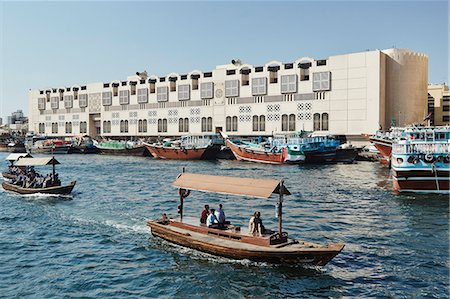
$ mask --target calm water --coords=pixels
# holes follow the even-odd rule
[[[209,162],[205,161],[180,162],[176,161],[161,161],[144,158],[69,155],[57,157],[63,164],[58,167],[63,182],[74,179],[78,181],[72,199],[39,196],[23,197],[0,191],[0,297],[56,298],[71,297],[119,298],[123,297],[232,298],[309,298],[313,297],[406,298],[448,298],[449,278],[449,203],[447,197],[438,196],[396,195],[389,189],[390,183],[387,169],[375,163],[300,167],[296,166],[272,166],[230,161]],[[172,245],[152,237],[146,226],[146,219],[158,217],[166,211],[175,216],[177,204],[177,192],[170,184],[184,165],[188,171],[213,174],[285,179],[286,185],[293,194],[285,200],[285,229],[294,237],[319,243],[340,242],[347,244],[343,252],[324,268],[302,268],[222,259]],[[228,219],[244,225],[252,212],[257,209],[261,210],[265,225],[276,229],[275,199],[263,200],[192,192],[187,201],[185,214],[199,215],[203,204],[208,203],[213,206],[223,203]],[[7,154],[0,154],[2,162]]]

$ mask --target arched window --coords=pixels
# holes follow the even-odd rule
[[[287,114],[283,114],[282,117],[282,131],[288,131],[288,116]]]
[[[328,122],[329,116],[328,118],[328,113],[323,113],[322,116],[322,130],[327,131],[328,129]]]
[[[183,118],[179,118],[178,122],[179,128],[179,132],[184,132],[184,123]]]
[[[265,116],[263,115],[262,114],[259,118],[259,131],[265,131]]]
[[[259,131],[259,117],[256,115],[254,115],[252,119],[253,125],[253,131]]]
[[[232,131],[237,132],[238,128],[238,120],[237,116],[233,116],[232,121]]]
[[[185,118],[184,121],[184,132],[189,132],[189,118]]]
[[[125,120],[124,123],[124,133],[128,133],[128,120]]]
[[[320,115],[319,113],[315,113],[313,117],[313,130],[315,131],[319,131],[320,129]]]
[[[202,117],[201,122],[201,130],[202,132],[206,132],[207,126],[207,122],[206,124],[207,120],[206,122],[206,117]]]
[[[208,117],[207,120],[207,130],[208,132],[212,132],[212,117]]]
[[[295,121],[295,114],[290,114],[289,117],[289,131],[295,131],[295,126],[296,128]]]
[[[147,131],[147,120],[145,119],[143,120],[142,121],[142,132],[146,133]]]
[[[162,119],[158,119],[158,132],[162,132]]]
[[[142,120],[139,120],[138,123],[138,132],[141,133],[142,131]]]
[[[228,132],[232,130],[231,127],[231,117],[229,116],[227,117],[226,118],[226,131],[228,131]]]
[[[167,119],[163,119],[163,132],[167,132]]]

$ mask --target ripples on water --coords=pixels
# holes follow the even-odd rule
[[[448,296],[449,278],[449,208],[447,197],[432,195],[395,195],[391,190],[388,170],[376,163],[361,163],[349,165],[305,166],[273,166],[231,161],[195,161],[187,162],[154,160],[146,158],[68,155],[57,157],[63,164],[58,167],[62,181],[78,180],[72,199],[43,196],[19,196],[0,190],[0,296],[39,298],[85,297],[138,297],[293,298],[330,297],[443,298]],[[284,227],[292,237],[320,243],[341,242],[346,244],[345,250],[324,268],[304,268],[229,260],[212,256],[170,244],[152,237],[146,225],[146,219],[159,217],[165,211],[174,216],[178,200],[176,190],[170,185],[183,166],[192,172],[248,177],[285,179],[286,185],[293,195],[286,198],[284,206]],[[228,219],[245,226],[253,210],[260,209],[266,226],[276,228],[275,201],[192,192],[185,205],[185,214],[198,215],[206,202],[214,207],[223,202]]]

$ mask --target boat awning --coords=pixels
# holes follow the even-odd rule
[[[47,165],[60,164],[55,158],[51,157],[49,158],[22,158],[16,162],[15,166],[40,166]]]
[[[173,183],[173,186],[179,188],[209,192],[256,197],[263,198],[268,198],[273,193],[279,194],[280,190],[280,181],[276,180],[246,178],[223,176],[217,176],[200,174],[186,173],[181,173]],[[290,195],[291,193],[284,186],[283,191],[283,195]]]
[[[20,158],[27,157],[31,158],[32,156],[30,154],[26,153],[13,153],[9,155],[8,155],[5,160],[10,161],[16,161]]]

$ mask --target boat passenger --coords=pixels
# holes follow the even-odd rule
[[[219,225],[220,225],[224,226],[222,225],[226,224],[225,219],[225,213],[224,213],[222,204],[219,204],[219,208],[215,213],[215,215],[218,221]]]
[[[205,224],[209,214],[210,214],[209,209],[209,205],[205,205],[204,208],[204,210],[202,211],[200,219],[200,223]]]
[[[211,209],[211,212],[207,218],[207,219],[206,223],[209,228],[218,228],[218,221],[216,216],[215,215],[215,209]]]
[[[256,236],[256,235],[261,236],[264,232],[265,230],[260,217],[260,212],[258,211],[253,214],[249,221],[249,234]]]

